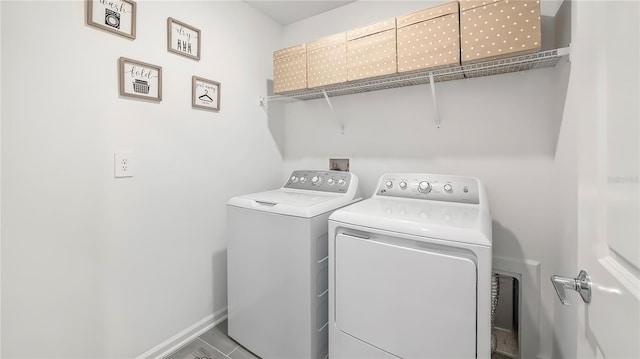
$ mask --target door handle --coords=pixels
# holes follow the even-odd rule
[[[589,275],[585,270],[581,270],[576,278],[572,278],[553,275],[551,279],[557,294],[562,304],[570,307],[571,303],[566,297],[565,289],[573,290],[579,293],[585,303],[590,303],[591,299],[591,281]]]

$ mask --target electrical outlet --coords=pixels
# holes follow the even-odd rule
[[[114,152],[114,177],[116,178],[129,177],[133,177],[132,166],[132,152]]]

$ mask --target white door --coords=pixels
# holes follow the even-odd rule
[[[582,102],[580,106],[578,122],[578,257],[579,269],[587,270],[592,282],[591,304],[585,304],[573,293],[567,293],[576,304],[578,315],[577,353],[579,358],[640,358],[640,228],[639,175],[640,149],[639,32],[639,1],[578,1],[574,3],[573,45],[575,50],[572,54],[572,76],[585,76]]]

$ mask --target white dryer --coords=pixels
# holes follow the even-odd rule
[[[395,173],[382,175],[373,197],[334,212],[329,221],[330,358],[489,358],[491,353],[490,336],[492,245],[492,221],[484,187],[477,179],[469,177],[406,173]]]
[[[265,359],[307,358],[324,359],[328,352],[328,217],[335,210],[358,201],[358,177],[350,173],[334,171],[294,171],[282,188],[276,190],[251,194],[232,198],[227,204],[228,272],[228,335],[254,353]]]

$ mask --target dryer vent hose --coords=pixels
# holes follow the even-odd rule
[[[495,273],[492,273],[491,278],[491,326],[492,330],[491,337],[491,349],[492,353],[495,352],[497,345],[497,340],[495,334],[493,330],[495,323],[495,319],[496,307],[497,307],[500,288],[499,287],[499,275]]]

